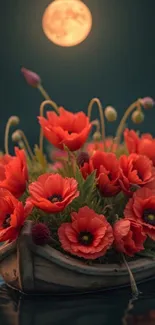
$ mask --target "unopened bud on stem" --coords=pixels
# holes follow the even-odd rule
[[[105,110],[105,115],[106,119],[110,122],[114,122],[117,118],[117,111],[111,106],[107,106]]]
[[[142,111],[141,110],[138,110],[134,111],[131,118],[132,118],[132,120],[135,124],[139,124],[143,122],[144,120],[144,115]]]
[[[146,98],[139,99],[140,103],[144,108],[145,109],[149,109],[153,108],[154,104],[155,106],[155,101],[150,97],[144,97]]]
[[[86,152],[82,152],[78,155],[77,160],[77,164],[79,167],[83,167],[85,163],[89,163],[89,158],[90,158],[88,153]]]
[[[37,88],[41,83],[41,79],[39,75],[34,72],[23,67],[21,70],[21,72],[23,75],[26,81],[30,86],[35,87]]]
[[[19,131],[15,131],[12,135],[12,141],[14,142],[18,142],[22,139],[21,135]]]
[[[99,141],[101,140],[101,133],[96,131],[93,135],[93,140],[98,142]]]
[[[20,120],[18,116],[11,116],[9,119],[9,124],[13,126],[15,126],[19,124]]]
[[[23,141],[21,139],[18,143],[18,144],[20,148],[21,149],[25,149],[25,146]]]

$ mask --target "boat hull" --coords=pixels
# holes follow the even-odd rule
[[[35,245],[32,241],[31,236],[32,221],[27,221],[22,229],[21,234],[17,241],[7,244],[3,244],[0,248],[0,272],[6,284],[26,294],[66,294],[92,292],[100,290],[107,290],[124,286],[129,286],[130,284],[129,274],[124,264],[120,265],[115,264],[103,265],[97,265],[89,266],[82,262],[63,254],[47,245],[43,247]],[[155,276],[155,259],[141,258],[129,263],[130,268],[137,282],[143,282]]]

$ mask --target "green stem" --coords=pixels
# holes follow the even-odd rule
[[[58,115],[59,113],[59,109],[57,105],[54,101],[50,100],[46,100],[42,102],[40,106],[40,116],[43,117],[44,115],[44,110],[46,105],[50,105],[56,112]],[[39,145],[41,153],[43,153],[43,131],[41,126],[40,128],[40,132]]]
[[[27,151],[30,156],[31,159],[34,160],[34,156],[28,141],[27,138],[22,130],[18,130],[18,131],[20,134],[22,138],[25,145]]]
[[[130,278],[131,287],[133,295],[133,298],[137,298],[139,296],[139,292],[137,286],[133,275],[125,258],[124,254],[122,254],[123,261],[128,271]]]
[[[10,127],[13,125],[17,125],[19,122],[19,118],[17,117],[11,116],[8,120],[8,121],[6,125],[5,131],[4,142],[5,153],[8,154],[9,154],[9,148],[8,144],[9,140],[9,135]]]
[[[9,136],[10,127],[11,127],[10,119],[9,119],[6,126],[5,133],[4,146],[6,155],[7,154],[9,154],[9,150],[8,146]]]
[[[101,130],[102,138],[104,146],[105,148],[105,124],[103,110],[100,100],[97,98],[93,98],[90,102],[88,106],[88,115],[89,119],[91,119],[91,115],[93,106],[95,103],[97,104],[100,116]]]
[[[100,132],[100,124],[98,119],[94,120],[90,123],[96,127],[96,132]]]
[[[141,109],[139,104],[139,100],[136,101],[128,107],[128,109],[126,110],[124,115],[118,127],[116,134],[115,142],[118,146],[120,143],[121,137],[123,132],[126,121],[129,116],[134,109],[138,107],[139,111]]]
[[[133,303],[135,299],[130,299],[127,307],[124,313],[124,315],[122,319],[122,325],[128,325],[129,324],[128,321],[128,317],[130,312],[134,307]]]
[[[48,94],[41,84],[39,84],[38,87],[38,89],[45,99],[46,100],[51,100]]]
[[[59,245],[59,242],[56,240],[51,236],[49,240],[48,244],[54,244]]]

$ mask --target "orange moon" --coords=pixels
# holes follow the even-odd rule
[[[42,23],[43,30],[48,39],[59,46],[68,47],[74,46],[80,43],[86,39],[92,27],[92,16],[90,11],[86,5],[80,0],[55,0],[47,7],[45,11],[43,16]]]

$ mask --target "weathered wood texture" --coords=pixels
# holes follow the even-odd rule
[[[89,266],[75,259],[63,254],[47,245],[43,247],[35,245],[32,241],[31,236],[31,231],[32,223],[28,220],[23,228],[19,239],[14,243],[2,245],[0,249],[0,272],[3,277],[5,282],[13,287],[26,293],[55,293],[60,294],[64,293],[93,291],[100,289],[108,289],[112,287],[126,286],[130,285],[129,275],[125,265],[119,265],[115,264],[111,265],[97,265]],[[144,281],[150,277],[155,276],[155,259],[150,260],[145,258],[129,263],[130,267],[137,282]]]

